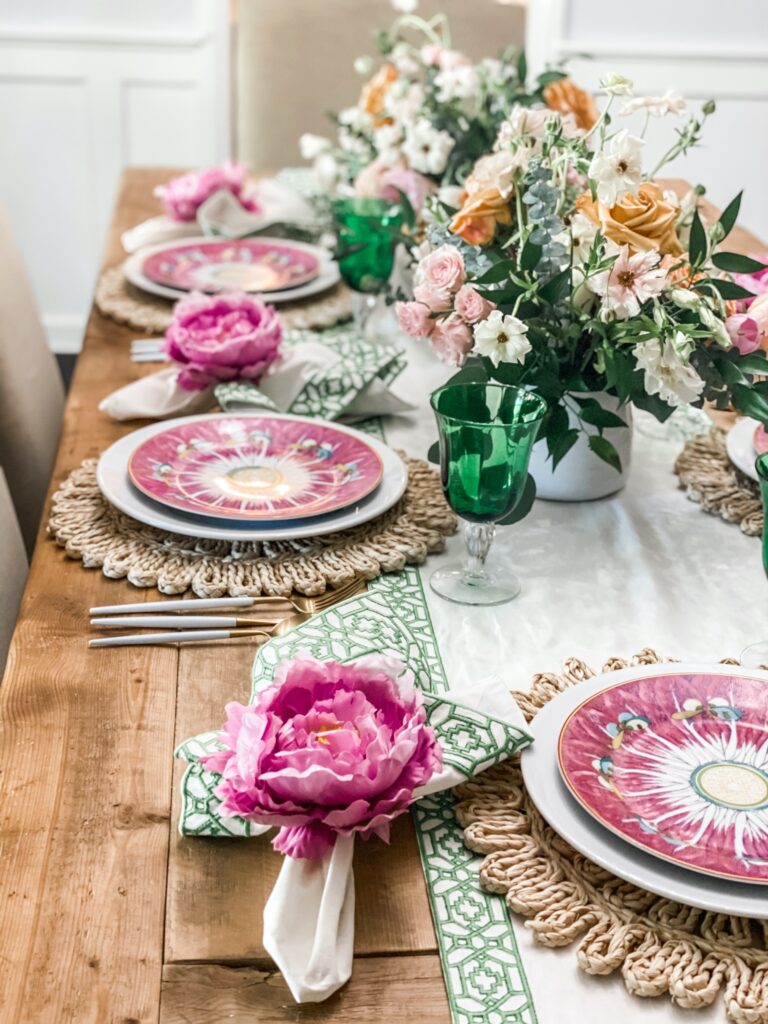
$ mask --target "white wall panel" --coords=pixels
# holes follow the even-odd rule
[[[132,0],[130,4],[99,0],[24,0],[0,0],[0,202],[8,207],[54,350],[76,352],[82,335],[120,174],[124,166],[201,166],[229,157],[227,5],[223,0]]]

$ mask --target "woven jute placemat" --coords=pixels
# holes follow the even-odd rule
[[[752,536],[760,536],[763,528],[763,511],[758,484],[739,470],[729,459],[725,443],[726,432],[716,427],[706,434],[700,435],[687,441],[675,464],[675,470],[682,486],[690,499],[700,504],[704,511],[716,515],[730,523],[737,523],[745,534]]]
[[[765,1024],[768,1020],[768,923],[698,910],[649,893],[623,881],[576,852],[548,826],[525,793],[518,757],[491,769],[458,788],[456,812],[469,848],[486,856],[479,870],[482,889],[504,895],[509,910],[524,917],[538,944],[555,948],[575,944],[578,965],[587,974],[606,975],[620,969],[626,988],[631,994],[646,997],[668,994],[674,1004],[685,1009],[707,1008],[723,992],[727,1019],[738,1024]],[[558,693],[596,674],[582,660],[568,659],[561,675],[542,674],[535,677],[530,692],[514,694],[528,721]],[[614,658],[605,664],[603,672],[664,661],[652,650],[645,649],[629,661]]]
[[[439,476],[425,461],[407,458],[408,482],[404,497],[384,515],[352,529],[315,538],[264,543],[203,540],[170,533],[140,523],[125,515],[105,500],[96,481],[96,460],[86,460],[73,471],[54,495],[47,533],[74,559],[80,559],[86,568],[99,568],[109,578],[125,578],[136,587],[156,587],[164,594],[180,594],[190,589],[199,596],[286,596],[295,591],[309,596],[324,592],[327,586],[337,586],[356,576],[368,579],[424,561],[428,554],[443,549],[445,538],[456,531],[457,519],[443,497]]]
[[[101,313],[117,322],[150,334],[163,334],[170,324],[172,304],[169,300],[143,292],[126,280],[121,265],[104,270],[98,282],[95,295],[95,304]],[[345,285],[340,283],[328,291],[293,303],[284,303],[276,307],[281,321],[286,328],[297,329],[323,329],[350,318],[352,314],[351,293]]]

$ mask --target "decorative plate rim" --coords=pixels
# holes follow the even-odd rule
[[[319,425],[326,429],[351,437],[368,450],[376,464],[375,478],[365,491],[356,495],[353,499],[337,506],[319,511],[310,508],[302,512],[288,511],[261,516],[251,511],[226,510],[226,514],[220,513],[183,492],[185,500],[199,506],[200,512],[159,497],[150,491],[136,478],[133,462],[140,450],[167,432],[161,431],[142,441],[130,454],[126,469],[129,480],[134,487],[148,498],[159,505],[192,515],[199,515],[209,519],[222,520],[243,520],[256,523],[289,522],[309,519],[342,511],[370,496],[382,482],[384,470],[383,461],[379,453],[361,433],[348,429],[341,429],[338,425],[305,417],[288,414],[257,415],[253,414],[232,414],[224,413],[211,416],[207,421],[222,420],[278,420]],[[185,423],[176,423],[177,427],[190,425],[198,421],[198,417],[184,418]],[[168,432],[174,428],[169,426]]]
[[[711,671],[717,666],[710,666],[700,669],[691,669],[681,665],[677,671],[644,672],[636,676],[631,675],[624,679],[618,680],[587,696],[575,707],[570,711],[560,727],[556,745],[558,771],[563,782],[580,807],[594,820],[618,838],[646,854],[665,861],[685,870],[735,883],[768,886],[768,876],[761,878],[718,871],[702,866],[685,862],[641,843],[626,833],[621,831],[585,802],[573,786],[563,763],[563,739],[565,731],[573,718],[584,706],[597,697],[627,684],[650,678],[661,678],[697,675],[704,676],[709,675],[732,676],[744,671],[742,665],[722,666],[723,671],[717,672]],[[746,674],[742,678],[755,681],[757,677]]]

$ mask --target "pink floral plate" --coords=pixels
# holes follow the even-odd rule
[[[371,493],[380,482],[383,469],[379,454],[354,431],[298,417],[222,415],[205,417],[180,423],[152,436],[136,448],[128,463],[128,475],[135,486],[152,499],[184,512],[218,518],[273,522],[327,514],[349,506]]]
[[[754,435],[754,446],[757,454],[762,454],[768,451],[768,433],[763,425],[759,424],[755,430]]]
[[[568,717],[559,735],[558,760],[561,775],[576,800],[596,819],[617,835],[650,853],[687,868],[737,881],[768,884],[768,686],[762,680],[740,677],[734,669],[734,675],[661,673],[616,684],[589,697]]]
[[[194,290],[213,292],[232,289],[250,292],[270,292],[294,287],[307,283],[318,276],[320,264],[316,255],[307,249],[290,244],[263,240],[214,240],[202,242],[178,242],[148,256],[142,263],[142,272],[156,283],[185,291]]]

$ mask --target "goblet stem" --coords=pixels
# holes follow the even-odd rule
[[[368,325],[373,312],[376,307],[376,294],[353,292],[352,297],[352,307],[354,322],[357,334],[363,338],[367,337]]]
[[[495,535],[495,524],[475,523],[466,522],[464,528],[464,533],[467,555],[464,577],[467,584],[473,586],[480,586],[488,582],[488,576],[485,565],[488,554]]]

